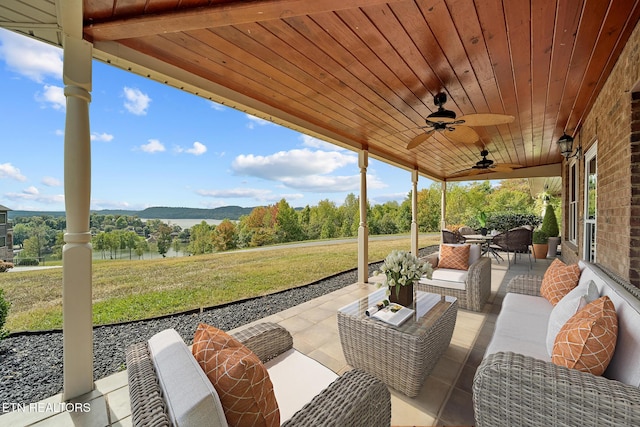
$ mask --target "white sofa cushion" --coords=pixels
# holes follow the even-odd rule
[[[561,299],[553,309],[550,315],[548,323],[546,342],[546,347],[550,357],[553,353],[553,348],[557,334],[567,321],[582,307],[587,303],[594,301],[600,296],[597,288],[592,279],[587,282],[582,282]]]
[[[503,301],[501,310],[496,322],[494,334],[486,350],[485,355],[503,351],[517,352],[541,360],[552,361],[546,350],[546,336],[548,319],[553,307],[545,298],[513,293],[507,293]]]
[[[338,378],[338,375],[318,362],[294,349],[290,350],[269,361],[264,364],[269,373],[280,412],[280,419],[282,424],[289,419],[306,404]]]
[[[166,329],[150,338],[148,342],[149,349],[168,408],[169,417],[175,426],[199,426],[206,425],[216,427],[228,427],[218,395],[216,391],[179,334],[173,329]]]

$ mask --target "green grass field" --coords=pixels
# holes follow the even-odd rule
[[[240,251],[197,256],[146,260],[115,260],[93,261],[93,321],[96,325],[147,318],[197,308],[210,306],[266,294],[307,284],[336,273],[355,268],[357,264],[357,243],[329,243],[321,246],[296,247],[282,246],[259,251]],[[5,298],[12,303],[5,327],[11,332],[62,328],[62,268],[1,274],[0,285],[5,293]],[[369,246],[369,261],[373,262],[381,260],[393,249],[410,250],[410,240],[407,235],[391,240],[371,240]],[[420,239],[420,247],[438,243],[438,236]]]

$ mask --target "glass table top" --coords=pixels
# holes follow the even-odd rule
[[[355,317],[364,321],[376,322],[380,324],[397,330],[404,333],[420,335],[432,327],[444,312],[456,301],[455,297],[446,296],[420,291],[414,289],[414,302],[409,308],[415,311],[408,319],[397,327],[367,315],[367,311],[372,307],[381,302],[388,299],[386,292],[386,288],[382,287],[376,291],[339,309],[338,312],[342,314]]]

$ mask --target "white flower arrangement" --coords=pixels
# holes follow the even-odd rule
[[[412,284],[418,280],[424,275],[431,279],[433,270],[430,263],[420,261],[416,256],[409,252],[400,250],[393,250],[385,259],[380,271],[376,271],[375,274],[381,273],[385,275],[385,279],[383,285],[388,287],[389,291],[392,287],[396,287],[396,293],[399,293],[400,287]]]

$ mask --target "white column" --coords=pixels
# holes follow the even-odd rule
[[[419,230],[417,218],[417,194],[418,174],[418,170],[412,170],[412,210],[411,233],[411,252],[416,256],[418,256],[418,236]]]
[[[358,230],[358,283],[368,283],[368,237],[367,214],[367,189],[366,176],[368,164],[368,150],[363,150],[359,152],[358,160],[360,171],[360,220]]]
[[[441,182],[441,229],[445,229],[446,227],[446,219],[445,221],[446,213],[446,194],[447,190],[446,185],[446,181]]]
[[[91,166],[89,108],[92,86],[92,45],[84,40],[66,35],[64,41],[64,55],[63,76],[65,87],[64,91],[66,98],[66,113],[64,153],[64,182],[67,229],[64,235],[63,264],[63,400],[69,400],[93,390],[92,275],[92,248],[90,242],[89,218],[91,182]]]

